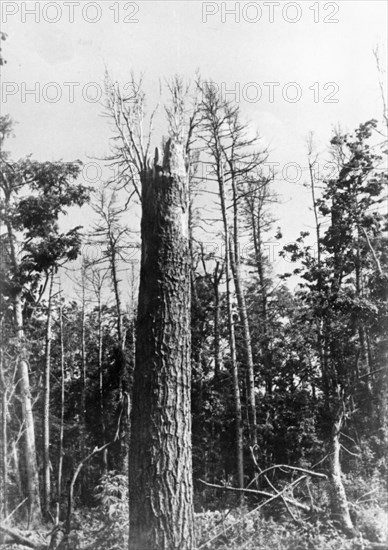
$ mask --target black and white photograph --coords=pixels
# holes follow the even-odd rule
[[[2,0],[0,4],[0,550],[388,550],[388,110],[387,69],[388,4],[387,0],[135,0]]]

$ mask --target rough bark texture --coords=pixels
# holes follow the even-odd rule
[[[330,444],[330,475],[331,489],[330,493],[332,514],[334,519],[346,534],[355,534],[353,524],[350,516],[349,507],[344,486],[342,480],[342,476],[340,458],[340,435],[343,419],[343,414],[339,413],[333,423]]]
[[[193,518],[191,456],[190,355],[190,262],[188,236],[188,185],[182,146],[170,140],[165,147],[163,167],[156,164],[142,173],[142,255],[139,294],[135,376],[134,380],[129,467],[129,483],[130,525],[129,546],[130,550],[191,550],[193,546]]]

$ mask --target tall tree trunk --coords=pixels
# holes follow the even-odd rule
[[[0,373],[1,395],[1,429],[0,444],[1,448],[0,457],[1,461],[0,476],[0,491],[1,495],[0,508],[0,519],[3,520],[7,517],[8,499],[8,474],[7,451],[8,447],[7,428],[8,402],[8,390],[5,379],[4,372],[4,355],[2,346],[0,346]],[[0,329],[1,337],[3,327],[1,320]],[[0,535],[0,544],[2,541],[2,535]]]
[[[116,308],[117,322],[117,335],[120,349],[124,352],[125,342],[124,343],[123,327],[122,310],[120,293],[119,288],[119,283],[117,269],[117,257],[116,244],[113,236],[109,232],[110,246],[110,259],[112,282],[114,291]],[[119,374],[123,377],[123,372]]]
[[[116,242],[114,236],[109,228],[109,234],[110,248],[109,246],[111,274],[115,298],[117,321],[117,332],[118,344],[116,366],[118,370],[119,386],[119,402],[121,419],[119,428],[120,430],[120,437],[118,443],[119,451],[117,454],[117,468],[121,471],[126,471],[128,460],[128,440],[130,420],[129,417],[129,396],[127,364],[125,345],[125,336],[123,326],[123,315],[119,285]]]
[[[239,262],[238,258],[236,258],[236,242],[234,243],[235,251],[230,253],[231,255],[231,264],[237,299],[238,307],[243,330],[244,349],[247,373],[248,387],[249,419],[251,439],[251,445],[257,446],[257,421],[256,404],[255,391],[254,368],[251,341],[249,324],[244,293],[242,286]]]
[[[63,441],[64,437],[64,418],[65,396],[65,358],[64,341],[62,296],[60,292],[59,320],[60,338],[60,353],[61,375],[61,403],[59,441],[59,455],[58,466],[57,489],[56,519],[56,525],[58,525],[60,520],[60,511],[62,492],[63,457],[64,451]]]
[[[342,480],[342,476],[340,458],[340,434],[343,422],[343,412],[339,411],[333,420],[330,438],[329,455],[331,491],[330,492],[332,513],[335,520],[342,529],[348,534],[355,534],[353,524],[350,516],[348,503],[344,486]]]
[[[101,435],[101,445],[104,446],[106,442],[106,431],[104,406],[103,383],[103,352],[102,317],[101,290],[100,288],[97,299],[98,299],[98,365],[99,383],[100,419],[102,432]],[[106,474],[108,470],[108,450],[109,449],[105,448],[102,453],[103,474]]]
[[[129,546],[130,550],[192,550],[194,543],[193,526],[191,424],[190,307],[190,259],[188,237],[188,184],[182,145],[169,139],[165,147],[163,167],[156,164],[142,172],[142,250],[136,350],[136,363],[134,381],[129,468],[129,488],[130,522]]]
[[[80,439],[79,443],[81,460],[86,457],[86,373],[86,304],[86,279],[85,275],[86,271],[86,266],[82,265],[82,300],[81,323],[81,385],[80,408]],[[85,470],[83,470],[80,476],[81,493],[85,496]]]
[[[239,232],[238,213],[238,201],[237,186],[234,173],[233,163],[231,163],[232,167],[232,181],[233,203],[233,247],[230,247],[230,253],[231,265],[240,316],[243,332],[244,349],[248,383],[248,394],[250,425],[251,445],[257,447],[257,420],[255,391],[254,368],[250,330],[245,298],[242,282],[241,271]]]
[[[263,360],[266,383],[266,391],[270,397],[272,394],[273,383],[272,366],[272,352],[270,346],[269,319],[268,318],[268,300],[265,276],[264,255],[263,251],[262,232],[260,216],[262,209],[260,205],[259,207],[257,215],[257,232],[255,229],[255,237],[254,241],[255,245],[255,254],[257,267],[261,289],[262,321],[263,339]]]
[[[219,262],[217,261],[213,277],[214,301],[214,360],[215,364],[214,375],[215,379],[217,379],[220,373],[223,362],[220,339],[220,328],[221,312],[220,295],[219,288],[220,282],[222,275],[223,268],[220,268]]]
[[[51,365],[51,350],[52,316],[52,300],[54,273],[50,273],[50,281],[47,314],[46,334],[45,345],[45,359],[44,382],[43,413],[43,512],[47,519],[50,513],[51,489],[50,462],[50,387]]]
[[[23,322],[23,309],[22,288],[15,294],[13,302],[15,327],[17,335],[18,349],[17,378],[16,382],[22,408],[22,417],[24,424],[23,448],[21,455],[22,461],[18,460],[18,464],[23,465],[17,475],[17,478],[23,480],[23,494],[27,498],[28,514],[28,522],[34,524],[42,521],[39,482],[37,463],[35,439],[35,429],[32,408],[32,401],[31,397],[28,365]],[[15,248],[15,239],[12,225],[8,221],[7,228],[9,251],[13,272],[17,273],[19,268],[17,256]],[[9,197],[6,200],[8,203]]]
[[[237,470],[238,488],[244,488],[244,470],[243,447],[243,423],[242,416],[241,395],[239,383],[239,375],[236,350],[234,321],[233,316],[231,300],[229,262],[225,259],[226,290],[227,298],[228,321],[229,335],[229,342],[232,368],[233,386],[235,406],[236,445],[237,463]],[[226,255],[229,253],[227,248]]]
[[[28,507],[28,523],[33,525],[41,522],[42,518],[39,488],[39,481],[36,452],[35,439],[35,430],[30,389],[27,355],[24,343],[24,336],[22,310],[22,300],[21,293],[17,293],[14,299],[14,310],[18,339],[19,350],[17,377],[17,386],[22,405],[22,412],[24,423],[24,448],[22,464],[24,472],[22,472],[21,479],[26,482],[23,488],[23,492],[27,499]]]
[[[225,271],[226,283],[227,311],[229,334],[229,342],[232,368],[233,386],[235,405],[236,444],[238,485],[240,488],[244,487],[244,471],[243,448],[243,428],[241,398],[239,380],[239,375],[236,350],[234,321],[232,308],[230,282],[230,260],[231,258],[228,221],[226,207],[224,177],[222,163],[218,161],[217,166],[217,177],[219,185],[219,190],[222,216],[224,232],[225,254]]]

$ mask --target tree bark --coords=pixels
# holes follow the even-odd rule
[[[244,348],[248,383],[248,394],[250,425],[251,446],[257,447],[257,423],[256,402],[255,391],[254,368],[251,341],[249,322],[247,312],[245,297],[241,279],[241,272],[238,248],[239,247],[238,238],[235,233],[234,238],[234,252],[231,251],[231,262],[232,270],[236,292],[238,307],[240,315],[243,331]]]
[[[229,334],[229,341],[232,367],[233,385],[235,405],[236,441],[238,487],[244,487],[244,471],[243,448],[243,424],[242,417],[241,396],[239,382],[239,376],[237,360],[235,337],[235,331],[232,307],[231,299],[230,280],[230,247],[225,199],[224,181],[222,171],[219,176],[219,185],[221,205],[224,229],[225,247],[225,268],[226,284],[227,310]]]
[[[25,427],[23,441],[22,461],[24,472],[20,471],[16,477],[23,479],[23,495],[27,497],[28,515],[28,522],[34,524],[40,522],[42,518],[40,501],[39,482],[36,453],[35,438],[35,429],[32,408],[32,402],[30,390],[29,372],[28,365],[23,322],[22,293],[22,288],[15,295],[13,300],[14,318],[18,345],[17,388],[20,398],[22,406],[22,416]],[[19,266],[15,247],[15,241],[13,227],[9,221],[7,227],[9,250],[12,268],[15,275],[18,271]],[[6,197],[7,211],[10,208],[9,197]]]
[[[241,273],[240,249],[239,234],[238,209],[238,198],[236,177],[234,172],[235,168],[233,160],[229,162],[231,170],[231,179],[233,198],[233,247],[230,247],[231,265],[241,322],[242,323],[244,347],[248,384],[250,427],[251,445],[257,447],[257,419],[255,390],[254,367],[249,322]]]
[[[64,418],[65,396],[65,357],[64,342],[63,319],[63,315],[62,296],[60,295],[59,317],[60,337],[61,374],[61,409],[60,420],[59,443],[58,475],[57,480],[57,493],[56,516],[56,525],[59,525],[62,491],[63,460],[64,448],[63,442],[64,438]]]
[[[0,519],[2,520],[7,517],[8,498],[8,474],[7,451],[8,447],[7,428],[8,404],[8,389],[6,385],[4,374],[4,355],[2,346],[0,346],[0,372],[1,394],[1,434],[0,441],[1,451],[0,455],[1,459],[0,480],[0,491],[1,495],[0,508]],[[0,330],[1,337],[3,328],[1,321]],[[2,536],[0,536],[0,545],[2,541]]]
[[[45,350],[44,390],[43,409],[43,510],[44,514],[48,519],[50,511],[51,489],[50,464],[50,425],[49,421],[50,409],[50,392],[51,358],[51,344],[52,322],[52,298],[54,274],[52,272],[50,276],[50,282],[47,315]]]
[[[156,163],[142,172],[142,252],[138,312],[138,319],[133,397],[129,467],[129,488],[130,522],[129,549],[134,550],[191,550],[194,544],[193,525],[191,446],[191,411],[190,400],[191,376],[190,353],[190,258],[188,236],[188,184],[182,145],[170,139],[165,146],[163,168]]]
[[[102,433],[101,432],[102,442],[103,447],[106,442],[106,429],[105,420],[103,386],[103,346],[102,323],[102,315],[101,292],[100,288],[97,296],[98,302],[98,362],[99,384],[99,392],[100,418]],[[102,453],[103,473],[106,474],[108,470],[108,451],[106,447]]]
[[[17,373],[18,379],[18,389],[22,404],[22,413],[25,427],[24,432],[24,439],[23,468],[26,474],[21,476],[25,483],[23,491],[28,500],[28,523],[33,525],[42,521],[39,487],[39,480],[36,455],[35,438],[35,430],[30,389],[28,364],[26,351],[24,345],[24,336],[22,310],[22,301],[21,292],[15,296],[14,303],[14,309],[16,325],[18,336],[19,350],[18,369]]]
[[[343,412],[338,412],[332,426],[330,444],[329,462],[330,466],[330,496],[332,513],[334,519],[346,534],[353,534],[355,533],[352,521],[350,516],[348,503],[344,486],[342,480],[342,476],[340,458],[340,433],[343,422]]]
[[[86,273],[87,267],[84,262],[81,268],[81,282],[82,286],[81,293],[82,298],[81,323],[81,385],[80,406],[79,415],[80,419],[79,434],[79,446],[81,460],[86,456],[86,437],[87,433],[86,426],[86,403],[87,381],[86,339]],[[82,497],[86,497],[87,488],[86,487],[87,483],[86,482],[87,474],[83,470],[80,479],[81,493]]]
[[[239,372],[237,358],[235,336],[235,330],[231,300],[230,277],[230,258],[231,260],[228,221],[226,207],[224,177],[222,163],[218,158],[217,165],[217,174],[224,231],[225,253],[225,268],[228,324],[230,351],[232,367],[233,386],[235,405],[236,444],[238,487],[244,487],[244,470],[243,447],[243,425],[242,414],[241,397],[239,381]]]
[[[223,269],[217,261],[213,277],[214,303],[214,360],[215,364],[214,373],[214,378],[217,379],[220,373],[223,364],[223,360],[220,341],[221,340],[220,333],[221,309],[220,296],[219,285],[220,287],[220,282],[222,275]]]

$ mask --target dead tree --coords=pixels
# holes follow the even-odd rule
[[[149,163],[149,154],[153,114],[150,118],[149,134],[146,143],[143,138],[144,106],[144,94],[135,80],[127,98],[122,95],[117,85],[108,82],[107,110],[115,125],[117,137],[113,159],[118,163],[123,178],[127,177],[141,200],[142,208],[141,234],[142,245],[136,343],[136,359],[131,416],[131,434],[129,458],[129,489],[130,521],[129,548],[133,550],[191,550],[194,544],[193,525],[193,495],[191,461],[191,427],[190,292],[189,206],[188,165],[187,146],[192,122],[189,121],[189,132],[185,127],[185,94],[178,78],[173,84],[172,105],[167,112],[170,125],[170,138],[164,143],[162,156],[156,148],[153,162]]]

